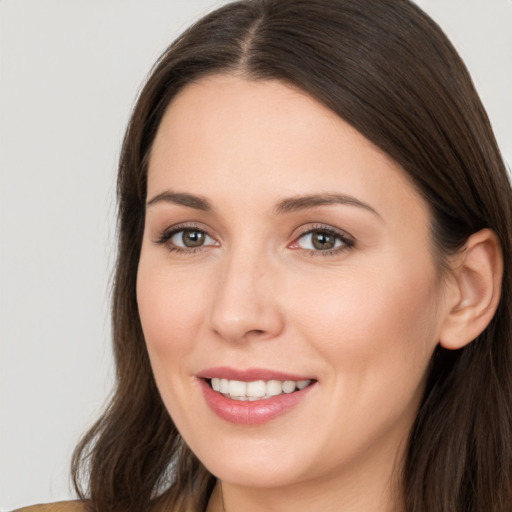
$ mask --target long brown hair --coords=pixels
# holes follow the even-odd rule
[[[144,223],[147,167],[151,146],[165,110],[177,92],[191,82],[211,73],[236,73],[253,80],[276,79],[297,87],[322,102],[399,163],[431,207],[433,251],[440,265],[475,232],[487,226],[497,234],[503,251],[505,268],[501,301],[491,325],[474,341],[458,352],[437,348],[432,359],[428,383],[411,435],[403,468],[403,490],[407,512],[506,512],[512,507],[512,283],[511,278],[512,195],[507,173],[486,115],[465,66],[440,28],[413,3],[407,0],[246,0],[226,5],[197,22],[164,52],[152,71],[138,99],[124,139],[118,176],[119,240],[112,314],[117,383],[109,408],[76,448],[73,463],[75,485],[81,497],[88,497],[98,512],[145,512],[164,504],[172,511],[203,511],[216,481],[184,444],[161,400],[152,375],[138,314],[135,286]],[[87,491],[79,486],[83,475]]]

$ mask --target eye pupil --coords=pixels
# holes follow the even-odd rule
[[[196,230],[184,230],[182,237],[183,244],[187,247],[196,247],[200,246],[204,244],[205,236],[203,232]]]
[[[312,233],[312,243],[315,249],[322,250],[328,250],[334,248],[336,242],[335,238],[332,234],[320,231]]]

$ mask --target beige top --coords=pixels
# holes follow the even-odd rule
[[[82,501],[66,501],[64,502],[59,502],[46,504],[34,505],[22,508],[13,512],[87,512],[86,502]]]

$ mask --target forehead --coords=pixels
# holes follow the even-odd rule
[[[387,202],[405,215],[413,202],[420,210],[425,208],[424,202],[411,185],[405,173],[399,165],[328,108],[307,94],[276,80],[254,81],[231,75],[214,75],[187,86],[172,101],[163,118],[155,139],[149,166],[148,197],[167,188],[177,189],[202,195],[216,195],[220,198],[243,197],[247,204],[274,200],[279,196],[299,195],[308,192],[338,192],[358,196],[362,200],[372,200],[378,208]]]

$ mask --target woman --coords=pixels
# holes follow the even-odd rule
[[[403,0],[254,0],[229,4],[196,23],[163,54],[140,95],[125,137],[119,171],[119,252],[112,310],[118,387],[109,408],[76,449],[73,475],[82,502],[62,505],[62,510],[135,511],[310,511],[505,512],[511,504],[511,278],[510,273],[512,198],[509,181],[488,121],[464,65],[439,28],[413,4]]]

